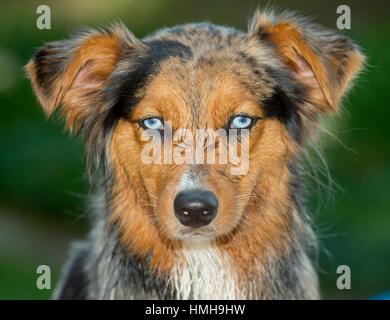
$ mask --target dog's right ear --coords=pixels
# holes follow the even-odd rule
[[[61,104],[63,114],[66,121],[66,125],[70,130],[74,129],[79,130],[88,116],[93,114],[98,115],[102,106],[96,104],[96,98],[101,94],[101,90],[109,83],[109,78],[123,55],[134,49],[141,44],[124,25],[120,24],[109,29],[85,31],[70,39],[47,44],[38,50],[27,65],[26,70],[31,81],[35,92],[45,112],[49,117]]]
[[[365,57],[361,52],[360,48],[344,35],[339,35],[321,27],[308,22],[304,19],[288,13],[277,15],[271,12],[263,12],[257,11],[252,19],[249,30],[249,35],[257,40],[266,41],[273,44],[286,66],[292,73],[295,79],[305,87],[307,94],[307,99],[313,103],[314,109],[309,112],[325,114],[336,111],[342,98],[364,65]]]

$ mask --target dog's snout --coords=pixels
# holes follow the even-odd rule
[[[218,202],[217,198],[214,193],[206,190],[194,190],[188,191],[180,192],[176,197],[174,201],[174,211],[177,218],[183,225],[196,228],[207,225],[216,217],[217,213],[218,206]]]

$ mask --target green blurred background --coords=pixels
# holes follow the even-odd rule
[[[233,1],[126,0],[96,1],[75,0],[59,1],[1,1],[0,5],[0,249],[0,299],[45,299],[50,297],[52,290],[38,290],[35,285],[37,265],[47,264],[51,267],[54,287],[68,251],[69,242],[74,239],[82,239],[87,229],[87,220],[83,214],[88,187],[84,172],[83,146],[81,142],[65,133],[59,121],[46,121],[22,69],[35,50],[46,42],[64,38],[74,29],[84,25],[97,26],[120,19],[140,38],[158,28],[187,22],[206,21],[246,29],[247,20],[260,2],[247,0]],[[312,16],[318,23],[336,29],[337,5],[348,4],[352,13],[352,30],[342,31],[356,40],[364,49],[369,58],[367,67],[346,101],[340,114],[324,121],[324,126],[338,138],[327,136],[320,140],[333,179],[339,187],[331,185],[333,191],[329,194],[328,179],[319,156],[310,151],[318,177],[324,182],[319,191],[313,180],[309,207],[313,214],[321,243],[321,253],[318,261],[323,297],[335,299],[365,298],[390,288],[390,108],[388,101],[390,82],[390,23],[388,17],[389,7],[385,1],[326,1],[320,2],[298,1],[273,1],[272,5],[283,9],[298,10],[301,14]],[[48,4],[52,10],[51,30],[38,30],[36,26],[36,7],[41,4]],[[337,290],[336,285],[336,269],[338,265],[349,265],[352,273],[352,290]]]

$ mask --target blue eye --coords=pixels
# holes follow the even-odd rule
[[[245,116],[236,116],[232,121],[230,127],[231,128],[238,129],[242,129],[249,128],[253,121],[253,119],[249,117]]]
[[[153,117],[155,118],[148,118],[141,121],[141,125],[147,129],[158,130],[163,130],[164,128],[163,122],[159,118]]]

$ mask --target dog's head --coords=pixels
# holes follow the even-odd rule
[[[69,40],[50,43],[40,49],[26,67],[39,100],[49,115],[61,105],[67,128],[86,134],[89,150],[110,177],[108,200],[112,213],[112,221],[118,223],[124,241],[141,253],[146,253],[158,243],[170,243],[200,239],[229,239],[242,229],[244,234],[253,231],[265,241],[272,241],[290,227],[294,196],[291,190],[294,181],[291,166],[305,140],[313,130],[319,116],[336,111],[340,100],[361,67],[364,57],[350,40],[289,15],[274,17],[257,12],[247,33],[208,24],[190,24],[162,30],[142,40],[138,40],[122,25],[97,31],[85,31]],[[206,139],[199,143],[199,129],[208,130]],[[214,160],[209,162],[207,150],[215,150]],[[145,140],[145,133],[157,133]]]

